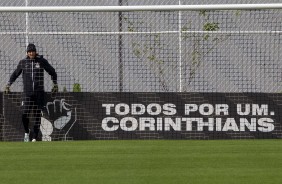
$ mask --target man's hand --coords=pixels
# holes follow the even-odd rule
[[[54,84],[52,89],[51,92],[53,93],[57,93],[58,91],[58,85],[56,84]]]
[[[10,85],[6,85],[4,91],[5,94],[9,94],[11,92],[10,89]]]

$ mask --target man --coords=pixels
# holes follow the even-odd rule
[[[16,69],[12,74],[10,78],[8,83],[5,88],[5,92],[6,94],[10,92],[10,87],[15,80],[17,79],[20,74],[22,74],[23,80],[23,98],[22,105],[23,109],[22,116],[22,121],[25,131],[24,142],[29,142],[29,136],[30,132],[29,125],[29,116],[33,110],[35,122],[34,123],[34,133],[33,137],[32,142],[36,142],[39,133],[41,120],[41,111],[44,105],[44,70],[50,75],[54,85],[53,84],[52,92],[58,92],[57,75],[54,68],[49,64],[47,60],[42,57],[44,56],[39,56],[36,51],[36,46],[33,44],[29,44],[26,51],[27,53],[27,57],[20,61]]]

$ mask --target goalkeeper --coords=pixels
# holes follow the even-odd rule
[[[38,138],[40,128],[41,120],[41,111],[44,105],[44,70],[50,75],[54,85],[53,84],[52,92],[58,92],[57,75],[54,68],[49,64],[47,60],[43,58],[43,56],[38,55],[36,51],[36,46],[33,44],[29,44],[26,49],[27,54],[26,58],[20,61],[16,69],[12,74],[10,78],[8,83],[5,88],[5,92],[7,95],[10,91],[10,87],[14,81],[18,78],[20,74],[22,74],[23,80],[23,98],[22,105],[23,109],[22,114],[22,121],[25,131],[24,142],[30,142],[29,136],[30,132],[29,127],[29,114],[33,111],[35,121],[34,124],[34,132],[32,142],[35,142]]]

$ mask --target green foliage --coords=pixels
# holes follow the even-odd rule
[[[207,22],[207,24],[206,22],[203,26],[203,30],[206,31],[218,31],[219,29],[218,23]],[[208,40],[210,36],[209,34],[205,34],[204,36],[204,40]]]
[[[182,33],[182,39],[192,39],[193,49],[191,52],[191,55],[189,55],[191,61],[189,71],[189,84],[195,76],[198,69],[203,61],[203,59],[206,55],[214,50],[218,45],[227,40],[231,36],[228,34],[224,35],[220,34],[213,34],[208,32],[216,31],[220,31],[220,24],[217,22],[213,22],[213,16],[214,11],[206,10],[199,11],[199,15],[203,20],[203,24],[199,26],[206,32],[202,35],[197,33],[189,33],[186,31],[192,30],[192,21],[186,23],[186,25],[183,25],[181,29]],[[155,71],[155,75],[159,78],[159,81],[165,91],[168,91],[168,87],[166,83],[165,77],[164,66],[164,61],[159,58],[159,50],[163,49],[164,43],[162,43],[160,34],[150,34],[145,36],[151,41],[147,44],[146,41],[138,42],[133,40],[132,47],[132,51],[135,56],[147,62],[150,68]],[[144,23],[143,21],[130,19],[124,16],[123,15],[123,20],[126,24],[129,32],[133,32]],[[241,10],[237,10],[234,14],[234,18],[235,22],[241,14]],[[153,26],[149,22],[149,26]]]
[[[149,61],[148,64],[152,71],[154,71],[156,76],[158,77],[160,83],[163,88],[164,91],[168,91],[169,90],[167,86],[166,81],[164,76],[165,74],[163,64],[164,66],[164,61],[159,58],[158,51],[162,49],[163,44],[161,41],[161,35],[159,34],[154,34],[152,35],[144,35],[150,40],[149,44],[142,42],[141,41],[142,44],[135,42],[135,41],[132,43],[133,53],[137,58],[144,59],[147,61]]]
[[[65,86],[64,85],[63,92],[67,92],[67,90]]]
[[[140,48],[140,44],[136,43],[132,43],[133,49],[133,54],[138,57],[141,57],[142,53],[142,50]]]
[[[200,10],[199,13],[201,16],[206,16],[206,14],[208,10]]]
[[[210,22],[208,22],[203,25],[203,30],[206,31],[215,31],[219,30],[219,26],[218,23]]]
[[[241,10],[236,10],[235,14],[236,16],[240,16],[241,14]]]
[[[73,92],[81,92],[81,85],[79,83],[75,83],[73,86]]]
[[[229,34],[212,34],[212,31],[219,31],[220,29],[220,24],[217,22],[212,21],[214,20],[213,15],[214,11],[208,10],[201,10],[200,12],[199,10],[199,15],[203,20],[203,24],[201,25],[202,29],[205,32],[202,36],[202,34],[194,33],[186,33],[189,29],[194,30],[190,28],[192,23],[188,23],[182,27],[182,37],[184,40],[189,39],[189,41],[192,41],[192,45],[193,50],[192,50],[190,55],[188,61],[190,61],[189,76],[188,83],[190,83],[194,78],[198,69],[201,65],[205,56],[211,52],[220,44],[224,42],[228,39],[229,39],[231,35]],[[241,14],[241,10],[236,10],[232,19],[233,19],[235,23],[240,20],[239,17]]]

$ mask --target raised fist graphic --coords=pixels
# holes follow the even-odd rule
[[[45,111],[44,112],[44,117],[41,118],[41,124],[40,128],[42,135],[42,141],[51,141],[51,134],[56,130],[61,131],[67,124],[71,123],[72,117],[72,112],[71,105],[65,102],[65,99],[56,99],[52,102],[47,102]],[[76,108],[75,110],[74,114],[75,112],[76,113]],[[76,122],[74,120],[74,122],[72,124]],[[76,118],[76,114],[75,113],[75,115]]]

